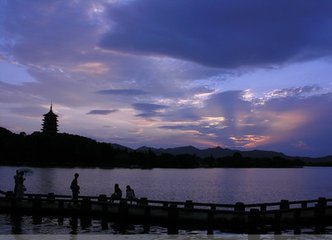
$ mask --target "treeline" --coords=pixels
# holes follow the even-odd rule
[[[238,152],[231,156],[220,158],[209,157],[203,158],[190,154],[172,155],[167,153],[158,155],[150,150],[144,151],[135,151],[130,149],[118,147],[107,143],[101,143],[91,139],[80,136],[63,133],[49,135],[38,132],[28,135],[24,133],[18,134],[13,133],[3,128],[0,128],[0,165],[24,165],[46,167],[54,166],[59,167],[98,167],[113,168],[117,167],[128,168],[174,168],[227,167],[300,167],[305,164],[300,160],[292,160],[279,157],[254,159],[252,158],[245,158]]]

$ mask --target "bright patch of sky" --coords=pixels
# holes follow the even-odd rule
[[[16,84],[14,85],[21,84],[27,82],[31,82],[35,81],[33,77],[28,73],[25,67],[0,60],[0,70],[1,68],[0,75],[0,81],[5,83],[12,84]]]
[[[285,89],[308,86],[316,86],[317,90],[316,94],[320,94],[327,93],[332,91],[332,77],[331,59],[319,59],[313,61],[303,62],[272,68],[262,68],[253,70],[239,74],[222,74],[206,79],[196,81],[196,84],[207,86],[213,89],[216,89],[220,91],[245,90],[250,90],[254,97],[262,97],[269,92],[279,89]]]

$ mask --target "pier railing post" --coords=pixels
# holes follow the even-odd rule
[[[191,209],[195,206],[193,206],[193,201],[191,200],[187,200],[184,205],[184,208],[189,209]]]
[[[89,198],[83,198],[81,202],[81,224],[83,228],[92,226],[91,225],[91,199]]]
[[[307,208],[307,202],[303,201],[302,203],[301,201],[301,208]]]
[[[108,217],[107,219],[108,212],[108,208],[107,195],[103,194],[100,194],[98,197],[98,203],[99,201],[102,207],[101,220],[102,231],[103,230],[107,230],[108,228]]]
[[[148,205],[148,199],[146,198],[140,198],[139,203],[139,205],[144,205],[142,206]]]
[[[251,234],[257,234],[259,233],[260,221],[260,213],[259,209],[250,209],[248,220],[248,233]]]
[[[14,192],[12,191],[7,191],[5,194],[6,199],[7,198],[11,198],[15,197],[14,194]]]
[[[327,199],[323,197],[319,197],[321,198],[318,198],[318,204],[320,204],[320,205],[325,207],[327,204]]]
[[[41,213],[42,204],[42,200],[40,196],[35,196],[33,200],[33,205],[32,203],[33,209],[33,223],[40,224],[42,220]]]
[[[316,205],[315,206],[315,225],[316,223],[315,229],[315,233],[317,234],[321,234],[325,233],[325,226],[326,222],[325,220],[326,202],[327,204],[326,198],[319,198]]]
[[[272,227],[273,227],[274,234],[281,234],[282,224],[282,215],[281,211],[276,211],[274,214],[274,218]]]
[[[237,202],[234,207],[234,211],[237,212],[244,212],[245,210],[245,206],[243,202]]]
[[[119,209],[119,220],[121,221],[125,221],[127,217],[128,213],[128,209],[127,202],[125,199],[121,199],[123,200],[120,200]]]
[[[178,234],[178,212],[177,205],[175,204],[170,204],[168,208],[168,234]]]
[[[294,234],[301,234],[301,209],[295,209],[293,214],[294,218],[293,222],[294,228]]]
[[[215,227],[215,222],[214,217],[215,219],[215,214],[216,206],[211,206],[209,210],[208,211],[208,217],[207,230],[207,234],[209,235],[213,235],[213,231]]]
[[[282,210],[289,209],[289,201],[287,200],[281,200],[280,205],[280,209]]]
[[[48,193],[47,196],[47,200],[51,201],[49,202],[54,202],[55,198],[55,194],[53,193]]]
[[[263,205],[260,205],[260,211],[263,212],[267,210],[267,206],[265,204],[261,204]]]
[[[58,200],[58,212],[57,210],[58,218],[58,223],[59,225],[63,225],[63,221],[64,217],[63,218],[64,210],[64,201],[62,200]]]
[[[102,230],[107,230],[108,228],[108,206],[109,206],[107,202],[107,201],[101,201],[102,206],[101,221]],[[107,198],[105,199],[107,200]]]
[[[100,194],[98,197],[98,201],[101,202],[107,202],[107,195],[103,194]]]
[[[83,198],[81,202],[81,210],[86,213],[90,213],[89,212],[91,209],[91,199],[87,197],[85,198]]]
[[[245,204],[242,202],[236,202],[234,206],[234,216],[230,221],[229,223],[231,228],[234,230],[235,230],[235,232],[243,230],[245,225]]]

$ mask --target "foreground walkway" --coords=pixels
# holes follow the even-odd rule
[[[283,200],[279,202],[270,203],[246,204],[240,202],[233,204],[220,204],[198,203],[189,200],[184,202],[149,200],[145,198],[130,201],[125,199],[110,201],[110,197],[101,194],[97,197],[91,196],[80,196],[78,202],[72,202],[71,196],[61,195],[56,195],[52,193],[46,194],[26,194],[24,198],[20,199],[15,198],[12,192],[4,192],[0,191],[0,213],[6,213],[15,216],[25,215],[32,216],[34,223],[40,223],[43,217],[57,217],[59,224],[66,218],[75,218],[80,219],[81,224],[89,226],[92,219],[100,219],[102,229],[108,228],[108,222],[116,222],[124,225],[129,224],[142,224],[148,234],[150,226],[162,226],[167,227],[169,233],[177,233],[179,229],[189,229],[206,230],[208,234],[213,234],[214,229],[225,232],[257,234],[266,233],[280,233],[285,230],[292,230],[296,233],[300,233],[303,228],[313,228],[315,233],[325,233],[325,228],[332,225],[332,199],[320,198],[316,200],[291,201]]]

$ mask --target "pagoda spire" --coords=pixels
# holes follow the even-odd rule
[[[50,109],[49,112],[43,115],[44,116],[42,126],[42,132],[48,134],[54,134],[58,132],[58,117],[53,111],[53,105],[51,101]]]

